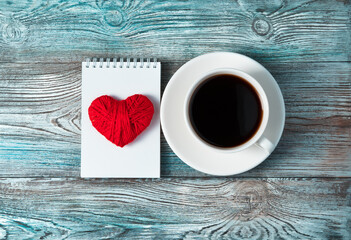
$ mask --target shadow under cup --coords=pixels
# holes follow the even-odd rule
[[[267,123],[268,115],[268,104],[266,96],[262,88],[257,81],[245,73],[234,69],[218,69],[203,76],[192,89],[188,96],[186,111],[187,122],[194,135],[204,143],[211,147],[224,150],[241,150],[255,143],[261,136]]]

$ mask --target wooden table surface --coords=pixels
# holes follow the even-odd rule
[[[351,30],[351,4],[349,0],[294,1],[202,0],[184,1],[136,0],[116,1],[96,0],[16,1],[0,1],[0,239],[179,239],[351,239]],[[215,51],[226,51],[242,53],[262,63],[274,76],[281,88],[286,104],[286,126],[278,147],[266,161],[251,171],[232,177],[213,177],[187,167],[172,151],[162,135],[161,139],[162,179],[80,179],[81,61],[88,57],[157,57],[162,63],[162,92],[172,74],[183,64],[195,56]]]

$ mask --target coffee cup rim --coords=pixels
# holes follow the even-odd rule
[[[194,138],[202,144],[213,149],[223,152],[231,153],[241,151],[251,146],[257,142],[261,138],[266,127],[268,122],[269,110],[268,100],[264,90],[259,82],[255,78],[243,71],[233,68],[218,68],[207,72],[199,77],[192,86],[188,92],[186,96],[185,103],[185,112],[184,110],[186,124],[191,133]],[[195,131],[191,123],[189,113],[189,106],[191,98],[194,92],[203,82],[212,77],[221,74],[227,74],[236,76],[246,81],[251,85],[252,85],[257,92],[261,102],[263,117],[260,125],[254,136],[245,142],[237,146],[233,147],[225,147],[225,148],[213,145],[207,142],[199,136]]]

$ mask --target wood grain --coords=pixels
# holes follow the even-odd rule
[[[54,179],[0,179],[0,238],[17,239],[117,239],[288,239],[351,239],[351,207],[350,202],[351,192],[350,181],[341,179],[302,179],[298,178],[288,179],[194,179],[182,180],[178,179],[148,180],[82,180],[58,178]]]
[[[129,0],[82,0],[16,1],[0,1],[0,178],[0,201],[0,239],[347,239],[351,239],[351,40],[351,1],[276,0],[268,1],[226,0],[220,1],[198,0],[189,1]],[[262,165],[240,176],[264,178],[213,178],[189,168],[174,154],[161,135],[162,176],[167,178],[156,180],[105,180],[70,178],[80,176],[80,105],[81,77],[80,62],[87,57],[158,57],[162,62],[162,91],[176,70],[185,62],[198,55],[213,51],[227,51],[243,53],[259,61],[271,72],[278,82],[285,98],[287,115],[285,132],[277,149]]]
[[[81,75],[80,62],[66,64],[50,63],[2,63],[0,70],[0,128],[0,175],[6,177],[46,177],[79,176],[80,166],[80,93]],[[350,77],[351,67],[350,63],[273,63],[262,63],[272,72],[281,87],[286,103],[286,127],[281,141],[274,153],[263,164],[241,176],[264,177],[316,177],[320,176],[343,177],[351,177],[351,81]],[[206,176],[184,164],[171,150],[163,137],[161,138],[162,176]],[[164,62],[162,69],[162,90],[171,76],[184,62]]]
[[[48,177],[79,176],[80,158],[80,62],[84,57],[133,56],[156,56],[163,62],[162,90],[175,70],[192,57],[212,51],[234,51],[243,53],[260,61],[271,71],[280,84],[286,101],[287,113],[286,128],[280,145],[270,158],[256,169],[242,175],[267,177],[292,176],[322,176],[351,177],[350,128],[350,70],[350,50],[350,3],[335,1],[260,1],[167,1],[92,1],[22,1],[15,4],[10,1],[0,1],[0,176],[11,177]],[[162,136],[162,176],[205,176],[182,163],[169,148]]]
[[[326,61],[349,61],[351,37],[350,1],[313,1],[308,0],[288,1],[234,1],[230,0],[216,1],[203,0],[187,1],[179,0],[173,1],[143,0],[129,1],[83,0],[65,1],[58,0],[44,1],[15,1],[0,1],[0,62],[70,62],[81,61],[85,57],[134,56],[138,57],[151,56],[161,58],[165,61],[190,59],[201,54],[213,51],[226,51],[239,52],[260,60],[285,62]]]

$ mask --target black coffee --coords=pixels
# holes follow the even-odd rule
[[[197,87],[191,97],[189,107],[189,117],[194,130],[203,140],[215,146],[226,148],[238,146],[250,140],[256,133],[261,123],[263,112],[260,99],[254,87],[248,82],[240,77],[228,74],[220,74],[212,77],[206,80]]]

